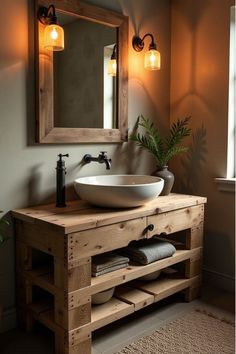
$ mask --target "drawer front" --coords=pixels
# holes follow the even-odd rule
[[[79,232],[68,235],[68,261],[72,262],[76,259],[83,258],[110,251],[119,248],[127,246],[132,240],[137,240],[142,239],[146,237],[146,217],[141,218],[97,228]]]
[[[198,206],[195,206],[165,213],[160,214],[147,217],[147,227],[148,231],[147,236],[149,238],[156,234],[162,234],[160,233],[168,234],[195,227],[203,223],[204,215],[204,208],[203,204]]]

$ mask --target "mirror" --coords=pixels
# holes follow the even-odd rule
[[[54,4],[59,24],[64,28],[65,38],[65,49],[60,52],[52,52],[43,48],[43,36],[44,26],[36,19],[36,43],[38,43],[36,54],[37,90],[37,142],[42,143],[98,143],[127,141],[127,123],[128,94],[127,90],[128,78],[127,68],[128,62],[127,54],[128,38],[128,18],[118,13],[74,0],[55,0]],[[117,76],[109,76],[108,71],[108,63],[115,49],[117,54]],[[44,0],[35,0],[35,14],[40,6],[48,7],[52,1]]]
[[[112,55],[114,46],[116,45],[116,28],[109,27],[105,25],[81,19],[77,19],[76,17],[58,12],[57,15],[59,24],[63,26],[66,46],[64,50],[53,53],[54,100],[54,121],[56,127],[85,128],[104,128],[117,129],[116,110],[116,76],[112,76],[108,74],[108,62]]]

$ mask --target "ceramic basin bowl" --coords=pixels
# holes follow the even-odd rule
[[[115,287],[108,289],[98,293],[92,295],[91,300],[92,304],[97,305],[105,303],[111,299],[114,293]]]
[[[159,177],[144,175],[99,175],[101,176],[82,177],[75,180],[74,185],[76,191],[80,198],[93,204],[101,207],[124,208],[135,207],[143,205],[149,201],[156,198],[162,191],[164,184],[164,180]]]
[[[161,272],[161,270],[158,270],[146,275],[139,278],[139,280],[148,281],[146,282],[151,281],[152,281],[156,279],[160,276]]]

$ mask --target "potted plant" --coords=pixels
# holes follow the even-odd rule
[[[137,125],[145,130],[144,134],[138,132],[137,134],[134,133],[130,135],[130,140],[136,142],[139,147],[147,150],[156,158],[157,164],[157,170],[153,174],[160,177],[164,179],[164,187],[161,195],[168,195],[173,187],[174,180],[174,176],[168,169],[168,163],[170,159],[176,155],[187,151],[189,149],[187,147],[180,145],[185,138],[191,134],[191,130],[188,126],[191,117],[187,117],[183,119],[179,119],[171,125],[169,133],[166,137],[162,137],[158,129],[154,125],[153,123],[146,119],[141,115],[138,119]]]

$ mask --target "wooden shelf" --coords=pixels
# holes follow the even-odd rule
[[[69,293],[69,307],[73,308],[74,304],[77,300],[78,297],[84,296],[88,296],[118,285],[122,284],[153,272],[159,270],[163,269],[175,264],[189,259],[195,255],[200,255],[202,248],[199,248],[191,250],[177,250],[173,256],[160,260],[144,266],[138,265],[129,265],[128,267],[102,275],[98,277],[92,277],[91,282],[91,286],[83,288],[79,290],[75,291]],[[59,290],[54,284],[52,269],[50,266],[44,266],[33,270],[28,271],[24,271],[23,275],[34,284],[51,293],[55,295]]]
[[[71,330],[69,336],[73,337],[74,340],[80,340],[87,334],[125,316],[134,312],[154,302],[156,302],[173,294],[190,287],[199,284],[200,280],[200,276],[197,276],[190,279],[178,278],[174,274],[173,278],[169,276],[150,282],[140,282],[136,284],[133,282],[128,285],[118,287],[115,292],[115,298],[113,298],[105,304],[92,307],[92,318],[91,322],[77,329]]]
[[[71,339],[79,341],[91,332],[96,330],[143,308],[166,297],[185,289],[197,285],[200,281],[200,275],[189,279],[172,277],[168,276],[154,281],[148,282],[135,281],[127,285],[123,285],[117,288],[113,298],[105,304],[92,306],[91,317],[91,322],[70,331],[68,339],[70,341]],[[35,318],[50,329],[58,333],[63,333],[63,329],[56,324],[54,320],[54,312],[48,303],[39,302],[39,303],[28,305],[29,309],[33,312]]]
[[[91,295],[118,285],[120,285],[135,279],[153,272],[159,270],[166,268],[172,265],[189,259],[196,256],[200,256],[202,252],[202,248],[200,247],[195,249],[189,250],[177,250],[173,256],[154,262],[144,266],[138,265],[129,265],[128,267],[102,275],[98,277],[93,277],[91,280],[91,286],[86,287],[69,293],[69,302],[72,306],[82,296],[86,296]]]
[[[53,305],[52,303],[45,300],[43,301],[39,301],[33,304],[29,304],[27,307],[31,312],[34,318],[41,323],[54,332],[59,332],[64,333],[63,329],[55,323],[54,316],[54,312]]]
[[[137,311],[153,303],[154,301],[154,297],[153,295],[135,288],[131,286],[127,285],[123,285],[116,288],[114,296],[119,299],[126,302],[126,303],[133,304],[134,306],[134,310]]]
[[[32,284],[36,285],[49,292],[54,295],[58,289],[55,287],[54,283],[54,279],[53,270],[51,265],[45,265],[36,268],[32,270],[29,270],[23,271],[23,276],[25,276]]]
[[[93,331],[106,325],[110,323],[128,315],[134,312],[135,311],[134,306],[133,304],[129,304],[120,300],[116,298],[112,298],[111,300],[106,303],[105,304],[92,306],[90,330]]]
[[[184,278],[168,277],[164,277],[151,282],[141,282],[135,281],[132,285],[136,288],[143,291],[147,292],[149,294],[154,296],[154,302],[160,301],[161,300],[175,293],[185,289],[200,282],[200,278],[201,277],[197,276],[189,279]]]
[[[197,276],[190,279],[178,278],[177,279],[175,274],[174,277],[165,277],[149,282],[140,282],[136,284],[132,282],[130,285],[120,286],[116,290],[113,298],[105,304],[93,306],[91,314],[91,323],[84,326],[81,333],[85,330],[91,331],[91,332],[108,324],[142,308],[185,289],[191,286],[198,284],[200,281],[200,276]],[[77,331],[74,330],[70,332]]]

